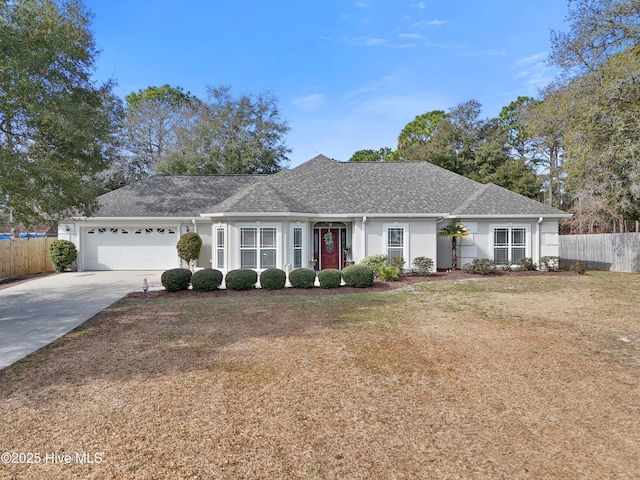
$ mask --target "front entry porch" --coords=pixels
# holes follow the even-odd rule
[[[341,222],[324,222],[313,225],[313,253],[314,267],[316,270],[331,269],[342,269],[347,266],[350,259],[350,249],[348,242],[350,236],[348,230],[347,225]]]

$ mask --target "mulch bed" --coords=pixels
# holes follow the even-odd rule
[[[514,271],[506,272],[500,271],[490,276],[473,275],[465,273],[461,270],[454,271],[440,271],[427,276],[417,276],[408,274],[402,275],[398,281],[392,282],[384,282],[376,279],[372,287],[364,289],[360,288],[342,287],[335,289],[325,289],[316,287],[308,289],[288,288],[277,290],[254,289],[243,291],[234,291],[223,289],[210,292],[197,292],[190,289],[176,292],[168,292],[164,290],[151,291],[146,293],[142,292],[131,292],[124,298],[160,298],[164,297],[171,298],[198,297],[204,296],[213,297],[235,296],[240,295],[336,295],[370,292],[374,293],[391,291],[412,284],[436,281],[491,278],[498,278],[540,276],[574,276],[578,274],[570,271],[549,272],[541,271]]]

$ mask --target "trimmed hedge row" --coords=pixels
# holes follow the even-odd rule
[[[227,289],[235,291],[249,290],[255,288],[259,278],[261,287],[266,290],[274,290],[286,288],[286,273],[282,270],[273,268],[265,270],[259,275],[256,271],[249,269],[238,269],[229,271],[225,276],[217,269],[203,269],[192,274],[189,269],[181,268],[175,268],[164,272],[161,277],[161,283],[167,291],[172,292],[188,289],[190,283],[195,291],[208,292],[218,289],[224,279]],[[361,288],[372,287],[374,280],[374,271],[369,267],[362,265],[351,265],[342,270],[326,269],[319,272],[306,268],[300,268],[290,272],[289,279],[292,287],[305,289],[314,287],[317,278],[322,289],[339,288],[343,280],[348,287]]]

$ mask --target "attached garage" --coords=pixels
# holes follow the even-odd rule
[[[180,263],[177,254],[176,245],[179,238],[175,227],[159,226],[129,227],[113,227],[105,226],[103,227],[85,227],[82,238],[81,252],[83,265],[83,270],[163,270],[178,267]]]

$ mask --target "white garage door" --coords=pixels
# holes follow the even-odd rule
[[[94,228],[86,228],[84,232],[82,250],[84,270],[163,270],[178,267],[179,263],[176,247],[178,239],[175,228],[161,227],[99,227]]]

